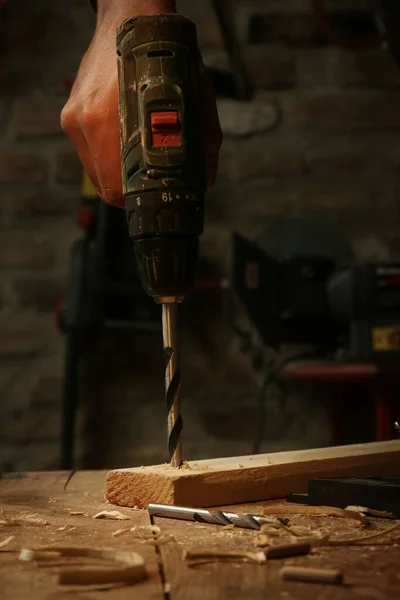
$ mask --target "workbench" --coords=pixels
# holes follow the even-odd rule
[[[156,538],[151,530],[149,516],[146,510],[122,508],[118,509],[130,519],[123,521],[92,519],[100,511],[117,509],[104,501],[105,472],[78,472],[72,475],[65,472],[36,473],[3,475],[0,482],[0,596],[2,600],[26,599],[73,600],[137,598],[141,600],[174,600],[283,599],[344,600],[348,598],[400,598],[400,528],[388,534],[357,546],[316,548],[311,555],[281,560],[272,560],[263,565],[212,562],[193,568],[183,558],[184,550],[259,550],[256,545],[257,531],[156,518],[153,523],[162,530]],[[51,569],[42,568],[36,563],[21,562],[18,555],[21,548],[40,548],[48,545],[115,548],[140,553],[144,559],[148,573],[146,581],[127,586],[67,587],[57,584]],[[395,521],[376,518],[368,529],[352,519],[309,515],[290,518],[291,525],[313,534],[317,531],[343,537],[358,536],[392,526]],[[357,586],[317,584],[283,581],[279,572],[284,563],[302,566],[343,568],[345,576],[356,577],[360,582]],[[283,501],[233,507],[236,512],[262,513],[263,506],[282,505]],[[134,530],[115,535],[116,530],[134,528]],[[1,542],[11,536],[15,537],[1,548]]]

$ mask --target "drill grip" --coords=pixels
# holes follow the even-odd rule
[[[205,161],[202,126],[201,89],[199,67],[199,55],[195,25],[190,20],[175,14],[136,17],[123,22],[117,33],[119,82],[119,102],[121,129],[123,186],[132,237],[172,234],[201,235],[204,224]]]

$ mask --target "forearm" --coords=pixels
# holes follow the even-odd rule
[[[138,15],[148,14],[171,13],[176,12],[176,0],[97,0],[98,10],[98,20],[101,21],[109,14],[117,15],[123,19]]]

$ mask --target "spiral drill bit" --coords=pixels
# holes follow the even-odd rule
[[[262,525],[267,524],[278,529],[282,524],[287,525],[288,519],[280,517],[267,517],[251,514],[239,514],[228,511],[210,511],[205,509],[182,507],[158,504],[148,504],[148,511],[151,516],[156,516],[196,522],[220,525],[224,526],[233,525],[236,527],[257,530],[261,529]]]
[[[172,302],[162,304],[162,315],[163,333],[164,353],[166,361],[165,384],[166,400],[168,412],[168,447],[171,465],[176,468],[182,467],[182,441],[183,421],[180,413],[181,407],[181,376],[178,364],[178,304]]]

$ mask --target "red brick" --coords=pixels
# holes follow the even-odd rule
[[[8,328],[0,327],[0,358],[3,360],[8,360],[25,359],[37,355],[42,350],[42,341],[38,332],[35,328],[27,329]]]
[[[16,183],[20,182],[35,183],[42,183],[46,177],[46,167],[44,161],[34,154],[30,154],[14,152],[0,152],[0,183]]]
[[[65,102],[59,98],[43,99],[39,100],[35,99],[27,98],[16,102],[13,115],[14,121],[14,131],[18,138],[57,136],[64,136],[60,123],[60,115]]]
[[[69,152],[60,152],[57,156],[57,162],[56,179],[61,183],[80,183],[82,180],[83,167],[76,152],[71,151]]]
[[[74,202],[70,195],[68,198],[47,189],[42,190],[34,190],[20,193],[16,192],[13,195],[12,204],[14,212],[17,216],[22,219],[26,218],[65,215],[73,213],[77,206],[77,202]]]
[[[15,281],[13,285],[16,295],[19,300],[19,305],[24,308],[33,308],[42,313],[54,312],[57,301],[62,295],[65,283],[62,279],[39,278],[31,278],[22,279]]]
[[[52,254],[50,248],[46,244],[31,242],[20,238],[19,240],[15,239],[8,241],[0,240],[0,268],[6,269],[43,268],[48,267],[52,262]]]
[[[292,95],[284,99],[283,119],[286,127],[316,132],[327,132],[373,130],[385,129],[392,130],[400,130],[400,94],[385,94],[368,92],[350,93],[338,94],[304,94]]]

